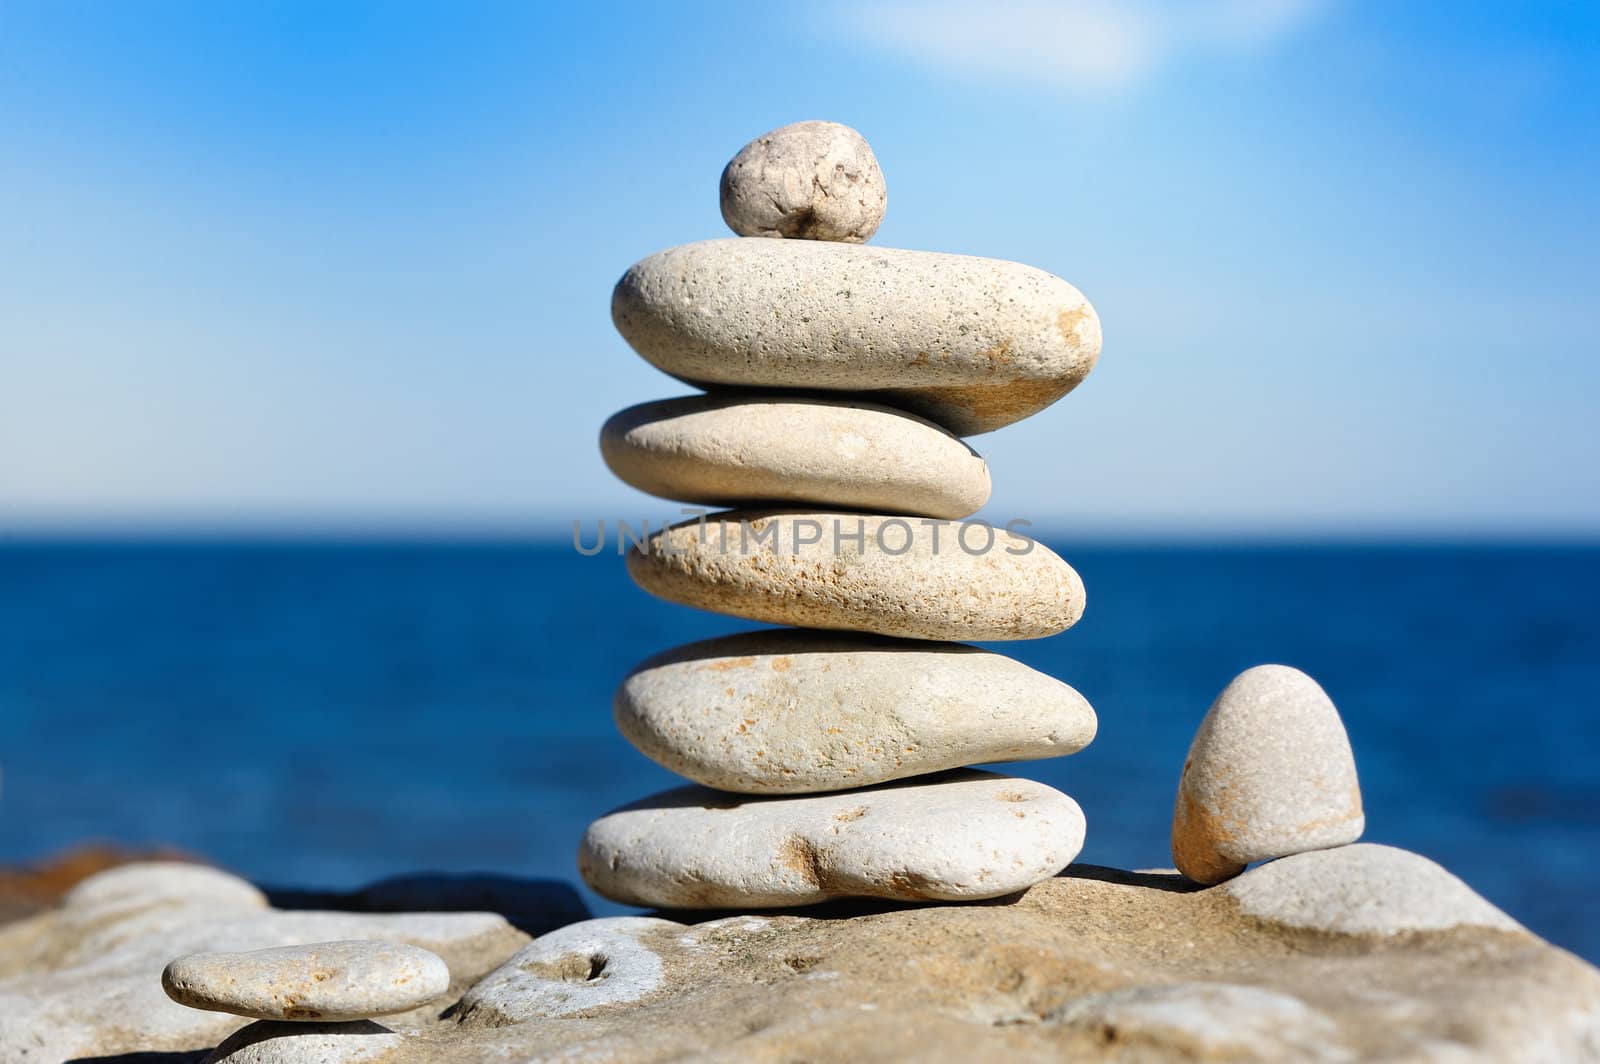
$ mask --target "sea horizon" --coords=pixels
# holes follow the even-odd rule
[[[337,889],[427,868],[578,880],[573,854],[586,824],[610,808],[682,782],[632,749],[614,730],[609,701],[617,684],[638,661],[676,644],[750,629],[750,622],[662,603],[633,586],[619,557],[582,557],[563,539],[293,537],[0,538],[0,864],[34,861],[83,841],[181,848],[276,886]],[[1033,530],[1080,571],[1088,592],[1084,619],[1057,638],[982,644],[1074,685],[1098,710],[1098,738],[1074,757],[999,766],[1073,794],[1089,817],[1082,862],[1128,868],[1166,867],[1173,796],[1188,742],[1211,700],[1240,669],[1272,661],[1304,668],[1328,690],[1348,725],[1367,809],[1367,840],[1403,846],[1435,859],[1536,932],[1593,960],[1600,952],[1585,885],[1600,869],[1600,798],[1587,757],[1600,738],[1592,708],[1600,691],[1600,548],[1589,544],[1484,542],[1097,542]],[[585,890],[597,914],[624,911]]]

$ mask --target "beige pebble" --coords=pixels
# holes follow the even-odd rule
[[[236,952],[191,954],[169,962],[162,974],[162,987],[172,1000],[192,1008],[270,1020],[317,1021],[358,1020],[410,1010],[442,996],[449,987],[450,975],[444,960],[429,951],[404,943],[369,940],[351,940]]]
[[[839,400],[763,397],[694,396],[641,404],[612,416],[601,431],[601,451],[612,472],[635,488],[664,498],[717,505],[782,502],[953,518],[967,517],[987,502],[991,482],[986,462],[961,440],[927,420],[882,406]]]
[[[1262,665],[1243,672],[1218,696],[1197,731],[1181,776],[1172,831],[1173,862],[1184,875],[1202,883],[1215,883],[1238,874],[1249,863],[1354,842],[1364,830],[1364,817],[1353,755],[1347,734],[1332,701],[1315,681],[1299,670],[1279,665]]]
[[[881,224],[886,208],[886,187],[877,159],[865,139],[853,128],[834,122],[813,120],[790,124],[771,131],[745,145],[726,166],[721,177],[719,195],[722,216],[730,228],[741,236],[791,238],[858,243],[868,240]]]
[[[631,548],[627,558],[628,572],[640,587],[668,601],[764,622],[934,640],[1010,640],[1051,636],[1073,625],[1083,613],[1085,594],[1077,573],[1049,549],[1023,535],[982,524],[832,512],[729,511],[676,525]]]
[[[1084,837],[1083,813],[1071,798],[1037,782],[970,770],[932,779],[836,794],[746,799],[695,786],[665,792],[606,815],[591,825],[579,850],[579,872],[595,891],[624,904],[681,908],[783,907],[809,904],[837,897],[873,897],[906,900],[967,900],[1004,896],[1055,875],[1079,853]]]
[[[699,386],[844,390],[920,414],[963,436],[989,431],[1039,412],[1075,387],[1093,368],[1102,346],[1099,318],[1080,292],[1062,279],[1023,264],[977,257],[813,241],[723,239],[670,248],[636,263],[613,290],[612,319],[627,342],[645,359],[664,371]]]
[[[1059,757],[1082,749],[1095,737],[1096,717],[1088,702],[1070,686],[1007,657],[970,646],[796,630],[749,633],[690,644],[645,661],[623,682],[614,700],[618,728],[633,745],[665,768],[711,788],[749,794],[793,794],[853,788],[975,764]]]
[[[1383,845],[1355,844],[1293,855],[1254,868],[1220,888],[1237,902],[1243,915],[1286,926],[1341,934],[1387,936],[1419,931],[1442,931],[1465,925],[1509,931],[1522,930],[1516,922],[1438,864],[1418,854]]]

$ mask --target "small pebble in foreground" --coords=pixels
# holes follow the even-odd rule
[[[886,188],[879,165],[868,143],[856,130],[838,123],[812,120],[787,125],[756,138],[739,151],[724,169],[720,183],[720,205],[724,220],[735,233],[748,237],[776,237],[856,243],[866,242],[879,227],[886,211]]]
[[[745,798],[695,786],[670,790],[608,814],[590,825],[579,851],[579,872],[595,891],[624,904],[678,908],[758,908],[806,905],[841,897],[960,901],[992,898],[1014,893],[1058,874],[1081,850],[1085,831],[1084,815],[1072,798],[1036,781],[965,770],[926,780],[831,794],[776,798]]]
[[[189,1007],[260,1019],[303,1021],[359,1020],[406,1011],[426,1004],[447,992],[451,976],[444,960],[429,951],[407,944],[370,940],[353,940],[229,953],[200,953],[178,958],[167,965],[162,974],[162,985],[170,999]]]
[[[1353,843],[1364,831],[1364,817],[1352,749],[1336,708],[1321,687],[1306,674],[1288,666],[1265,665],[1247,670],[1232,681],[1210,708],[1193,741],[1180,781],[1172,830],[1174,865],[1189,879],[1215,884],[1240,873],[1249,863]]]

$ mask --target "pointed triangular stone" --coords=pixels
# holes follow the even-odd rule
[[[1203,883],[1216,883],[1235,875],[1252,862],[1351,843],[1360,837],[1365,824],[1353,755],[1345,729],[1331,700],[1315,681],[1299,670],[1277,664],[1252,667],[1233,680],[1212,705],[1193,740],[1180,782],[1172,831],[1174,865],[1187,877]]]

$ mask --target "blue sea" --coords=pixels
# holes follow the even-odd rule
[[[344,888],[406,870],[488,871],[575,880],[574,849],[588,819],[676,781],[619,738],[611,723],[610,694],[631,665],[666,646],[753,626],[657,601],[632,587],[617,556],[580,557],[568,542],[15,542],[0,547],[0,863],[31,861],[85,840],[178,846],[276,886]],[[1368,838],[1432,856],[1542,936],[1600,962],[1600,922],[1591,915],[1600,859],[1600,549],[1543,547],[1275,546],[1108,546],[1042,535],[1081,572],[1089,592],[1084,621],[1058,638],[994,646],[1079,688],[1099,710],[1100,737],[1078,756],[1011,767],[1074,794],[1088,815],[1085,861],[1128,867],[1164,866],[1175,785],[1192,732],[1215,695],[1237,671],[1265,661],[1295,664],[1318,678],[1342,710],[1355,749],[1368,815]],[[598,913],[621,911],[588,895]]]

